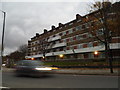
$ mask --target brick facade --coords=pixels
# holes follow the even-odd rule
[[[51,25],[51,30],[44,30],[44,33],[40,34],[37,33],[32,39],[28,41],[28,56],[25,57],[29,57],[40,58],[43,56],[43,48],[47,48],[45,49],[46,55],[46,59],[49,58],[50,60],[52,56],[52,59],[58,57],[58,55],[62,54],[66,55],[66,58],[64,59],[70,59],[70,55],[76,56],[76,54],[78,55],[77,58],[82,58],[80,59],[89,58],[96,58],[96,56],[92,55],[95,50],[99,51],[100,52],[104,52],[104,44],[103,46],[95,36],[99,37],[102,41],[104,38],[104,36],[101,31],[103,27],[102,27],[101,23],[97,23],[100,21],[98,20],[97,20],[93,17],[96,12],[94,12],[89,14],[88,14],[84,16],[80,16],[79,14],[76,15],[76,19],[73,20],[65,24],[59,23],[58,27],[52,26]],[[114,29],[114,32],[117,34],[113,34],[113,39],[112,37],[110,45],[113,46],[110,48],[114,50],[114,52],[118,50],[119,52],[119,48],[118,45],[120,45],[120,34],[118,29]],[[91,33],[91,30],[95,31],[93,32],[95,33]],[[46,46],[43,47],[43,42]],[[102,54],[100,54],[104,56],[100,56],[103,57],[105,56]],[[45,40],[46,42],[46,43],[44,42]],[[97,57],[99,57],[98,55]]]

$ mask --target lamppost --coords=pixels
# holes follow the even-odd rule
[[[4,48],[4,38],[5,26],[5,22],[6,12],[5,12],[1,10],[0,10],[3,14],[4,16],[3,21],[3,25],[2,38],[1,51],[1,61],[0,61],[2,65],[3,56]],[[0,68],[1,70],[1,65]]]

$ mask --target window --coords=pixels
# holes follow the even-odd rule
[[[37,50],[39,48],[36,47],[35,49]]]
[[[56,48],[56,52],[59,51],[59,47],[57,50]]]
[[[63,48],[60,48],[60,51],[63,51]]]
[[[34,45],[34,42],[31,44]]]
[[[54,49],[53,52],[56,52],[56,49]]]
[[[34,49],[35,50],[36,50],[35,46]]]
[[[81,30],[81,26],[77,26],[76,29],[77,30]]]
[[[99,21],[102,23],[103,23],[103,21],[101,17]]]
[[[95,24],[98,25],[101,23],[98,21],[96,21]]]
[[[82,25],[82,29],[85,29],[85,25]]]
[[[88,54],[90,59],[92,59],[94,56],[94,54],[92,53],[90,53]]]
[[[77,40],[80,40],[80,36],[78,34],[76,37]]]
[[[88,56],[88,53],[84,53],[84,58],[88,58],[89,54]]]
[[[60,40],[59,43],[62,43],[63,41],[64,40]]]
[[[79,47],[75,46],[74,45],[74,49],[77,49]]]
[[[66,51],[66,47],[65,48],[64,46],[63,51]]]
[[[62,33],[58,34],[61,36],[62,36]]]
[[[58,28],[61,29],[62,29],[62,27]]]
[[[98,42],[94,42],[93,45],[94,46],[98,46]]]
[[[70,39],[70,42],[74,41],[73,40],[72,36]]]
[[[67,41],[65,42],[69,42],[69,38],[65,40]]]
[[[88,22],[88,27],[92,26],[91,25],[91,22]]]
[[[87,22],[85,25],[86,28],[89,28],[89,26]]]
[[[56,44],[55,40],[53,43],[54,44]]]
[[[76,22],[81,22],[82,20],[81,19]]]
[[[82,40],[83,38],[83,36],[81,35],[79,35],[79,39]]]
[[[96,34],[99,35],[103,35],[103,28],[102,28],[98,30],[97,30]]]
[[[68,24],[70,25],[74,24],[72,23]]]
[[[66,34],[69,34],[69,31],[66,31]]]
[[[56,35],[53,35],[54,38]]]
[[[74,29],[73,27],[73,32],[76,31],[75,27]]]
[[[93,37],[91,33],[89,33],[88,36],[89,38]]]
[[[88,45],[88,47],[93,47],[93,43],[91,41]]]
[[[63,35],[66,35],[66,32],[63,32]]]
[[[87,38],[87,35],[85,34],[84,33],[83,38]]]
[[[83,48],[87,48],[89,46],[87,44],[83,44]]]
[[[102,46],[105,44],[101,42],[100,43],[99,41],[99,45]]]
[[[75,37],[74,35],[73,40],[76,40],[76,36]]]
[[[84,45],[80,44],[78,46],[79,49],[83,48],[83,46]]]
[[[70,47],[65,48],[68,50],[70,50]]]
[[[95,23],[93,22],[91,22],[91,26],[94,26]]]
[[[69,33],[73,33],[72,28],[71,30],[70,28]]]
[[[58,42],[60,41],[56,41],[56,44],[60,43]]]
[[[64,40],[63,38],[63,42],[66,42],[65,38]]]

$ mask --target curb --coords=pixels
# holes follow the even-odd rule
[[[100,75],[109,76],[120,76],[120,75],[119,75],[116,73],[117,74],[113,74],[105,73],[107,74],[97,73],[69,73],[59,72],[55,72],[55,74],[66,74],[79,75]]]
[[[112,76],[120,76],[119,74],[115,72],[116,73],[111,74],[110,72],[95,72],[95,69],[94,71],[86,72],[87,71],[83,72],[79,72],[81,71],[79,70],[75,72],[73,72],[73,69],[69,69],[69,72],[68,70],[67,72],[68,68],[67,70],[65,69],[59,69],[59,70],[54,72],[53,74],[66,74],[79,75],[99,75]],[[2,72],[14,72],[15,70],[16,69],[7,68],[5,69],[3,69]],[[62,71],[61,72],[61,70],[62,70]],[[72,70],[72,71],[71,72],[71,70]],[[83,69],[83,71],[84,71],[84,70]]]

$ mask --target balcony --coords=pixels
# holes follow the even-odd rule
[[[61,36],[55,36],[57,37],[53,37],[49,39],[48,38],[48,42],[49,42],[61,39]]]
[[[55,44],[54,46],[51,47],[54,48],[66,46],[66,43],[64,42],[62,43]]]

